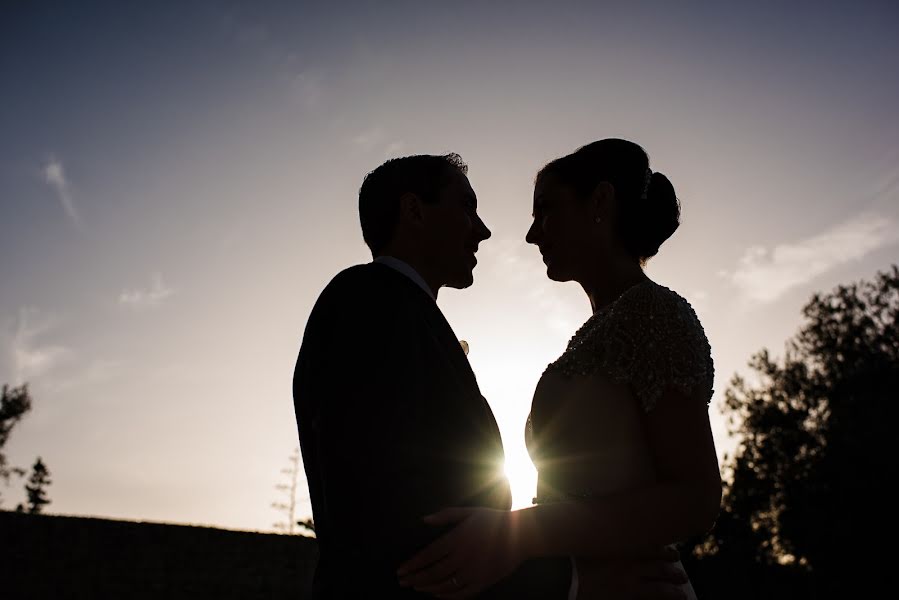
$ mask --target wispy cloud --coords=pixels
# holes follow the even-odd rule
[[[70,185],[66,177],[62,162],[52,155],[42,167],[41,171],[44,181],[52,187],[56,193],[64,210],[74,225],[80,228],[82,223],[74,202],[70,189]]]
[[[353,137],[351,141],[354,146],[363,150],[368,151],[372,150],[377,145],[383,141],[386,135],[385,131],[379,127],[373,127],[362,132]]]
[[[119,303],[124,306],[137,310],[156,308],[174,294],[174,290],[165,284],[161,274],[155,274],[150,288],[127,290],[123,291],[119,297]]]
[[[85,366],[76,370],[66,378],[58,378],[59,380],[49,384],[48,389],[54,393],[69,392],[75,389],[102,384],[119,376],[124,372],[124,363],[120,361],[104,359],[96,359]]]
[[[405,142],[402,140],[396,140],[387,145],[384,152],[385,157],[398,157],[405,147]]]
[[[772,248],[756,246],[747,249],[735,270],[722,272],[724,276],[737,286],[749,300],[765,303],[776,300],[789,290],[807,283],[834,268],[859,259],[874,251],[892,244],[899,242],[899,229],[895,220],[882,215],[870,213],[861,215],[819,234],[797,242],[778,245]]]
[[[361,151],[369,152],[380,148],[385,158],[396,157],[405,147],[405,141],[397,139],[391,139],[387,132],[381,127],[376,126],[368,129],[352,137],[351,144]]]
[[[27,383],[54,394],[84,387],[98,385],[114,379],[124,373],[126,365],[122,360],[93,359],[88,362],[82,355],[71,348],[51,341],[61,322],[59,318],[32,307],[21,307],[13,319],[6,319],[0,327],[0,382],[15,386]]]
[[[273,68],[286,88],[289,95],[307,108],[317,108],[322,106],[326,91],[321,72],[309,64],[307,56],[295,50],[295,38],[279,34],[279,26],[272,27],[236,7],[225,8],[220,17],[221,30],[225,36],[241,47],[242,51],[248,51],[267,68]]]
[[[37,379],[53,369],[61,362],[70,355],[70,350],[62,345],[46,343],[41,338],[56,325],[56,319],[40,313],[37,309],[30,307],[22,307],[14,320],[11,328],[5,328],[6,346],[12,369],[12,384],[17,385]]]

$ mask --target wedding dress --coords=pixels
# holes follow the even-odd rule
[[[537,385],[526,427],[527,447],[538,473],[536,503],[609,495],[652,484],[657,477],[643,425],[643,414],[652,411],[665,389],[672,388],[693,400],[708,403],[712,395],[713,367],[709,344],[697,316],[687,301],[667,288],[645,279],[627,290],[616,300],[591,316],[571,339],[563,355],[548,366]],[[690,583],[685,586],[688,598],[696,598]]]

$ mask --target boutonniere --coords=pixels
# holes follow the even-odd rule
[[[469,345],[467,341],[463,340],[459,340],[459,342],[465,355],[467,356],[469,352]]]

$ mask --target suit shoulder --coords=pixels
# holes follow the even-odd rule
[[[326,303],[341,305],[347,304],[356,306],[357,310],[364,304],[370,304],[377,301],[383,294],[384,284],[384,274],[379,266],[368,264],[362,264],[348,267],[333,277],[320,294],[317,304]]]
[[[377,314],[382,318],[404,312],[403,308],[406,302],[402,280],[403,276],[382,265],[369,263],[353,266],[345,269],[333,277],[320,294],[313,310],[313,314],[340,314],[344,320],[368,319]]]
[[[370,263],[355,265],[347,268],[335,275],[327,285],[322,293],[333,293],[349,291],[353,291],[357,289],[364,289],[374,284],[377,279],[379,269]]]

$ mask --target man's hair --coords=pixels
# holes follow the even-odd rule
[[[423,202],[432,203],[437,201],[439,190],[446,185],[455,171],[467,175],[468,167],[458,154],[451,153],[444,155],[417,155],[390,159],[366,175],[359,192],[359,214],[364,241],[376,257],[392,239],[399,217],[401,196],[406,193],[415,193]]]

